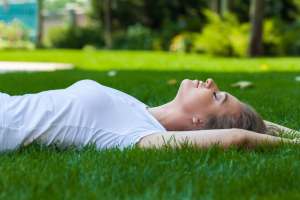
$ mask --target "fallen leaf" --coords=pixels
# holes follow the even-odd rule
[[[175,79],[169,79],[167,82],[168,85],[175,85],[177,82],[177,80]]]
[[[117,72],[116,70],[111,70],[107,72],[107,75],[111,77],[116,76]]]
[[[254,84],[252,82],[248,81],[239,81],[230,85],[232,86],[230,87],[236,87],[242,89],[244,89],[249,88],[254,86]]]

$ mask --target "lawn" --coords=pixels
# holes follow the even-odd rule
[[[144,150],[136,148],[121,151],[117,150],[97,151],[91,147],[80,151],[73,149],[62,151],[52,147],[46,148],[33,145],[15,152],[0,155],[0,199],[186,199],[300,199],[299,185],[300,175],[300,147],[287,145],[274,148],[263,147],[252,151],[232,148],[226,151],[215,148],[201,150],[192,148],[155,150]],[[152,53],[147,52],[72,51],[66,50],[18,52],[10,51],[0,52],[0,60],[52,61],[73,63],[77,69],[64,71],[35,73],[20,73],[0,74],[0,91],[15,95],[36,92],[49,89],[63,88],[80,79],[91,79],[126,92],[136,97],[151,106],[162,104],[173,98],[182,79],[187,78],[196,79],[214,78],[220,87],[255,107],[264,118],[298,130],[300,126],[300,82],[295,81],[295,77],[300,75],[300,58],[262,58],[256,59],[218,58],[201,55],[170,54],[161,52]],[[232,88],[230,84],[240,80],[251,81],[256,85],[252,88],[243,90]],[[111,69],[117,70],[116,76],[108,76],[107,71]],[[172,79],[178,80],[176,84],[167,84]]]

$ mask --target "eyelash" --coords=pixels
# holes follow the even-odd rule
[[[213,95],[216,100],[217,98],[216,92],[213,92]]]

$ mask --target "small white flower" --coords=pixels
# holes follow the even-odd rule
[[[296,76],[295,79],[295,81],[300,82],[300,76]]]
[[[116,76],[117,72],[116,70],[111,70],[107,72],[107,75],[111,77]]]

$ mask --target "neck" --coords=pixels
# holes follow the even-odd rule
[[[184,115],[180,109],[180,108],[176,103],[174,100],[163,105],[155,107],[149,108],[149,112],[169,131],[175,131],[184,130],[185,128],[186,121]]]

